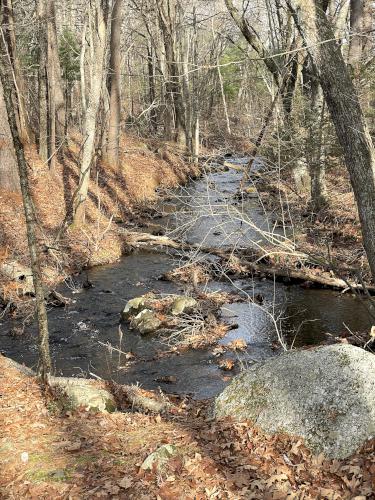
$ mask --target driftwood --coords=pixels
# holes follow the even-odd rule
[[[247,255],[234,257],[231,250],[203,247],[199,245],[176,241],[166,236],[156,236],[145,233],[132,232],[124,230],[126,237],[127,244],[131,247],[138,248],[142,248],[162,246],[182,250],[192,250],[198,252],[214,255],[224,259],[235,258],[242,268],[247,269],[249,273],[257,273],[262,274],[273,279],[275,277],[297,283],[306,283],[306,286],[313,286],[343,290],[349,290],[366,291],[375,295],[375,286],[366,284],[364,288],[362,284],[355,283],[351,280],[346,280],[333,276],[329,272],[322,270],[319,274],[315,273],[308,269],[293,269],[260,263],[259,261],[262,255],[254,249],[254,261],[251,261]]]
[[[55,307],[64,307],[72,303],[72,299],[69,298],[64,296],[55,290],[52,290],[49,294],[48,300],[51,305]]]
[[[168,400],[161,395],[154,395],[156,394],[149,395],[148,391],[144,391],[139,387],[135,385],[123,385],[112,382],[111,385],[111,390],[117,400],[119,407],[124,409],[130,406],[132,410],[144,412],[157,413],[164,413],[170,410],[173,406]]]

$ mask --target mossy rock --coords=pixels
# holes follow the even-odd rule
[[[307,350],[293,351],[256,364],[233,379],[232,383],[219,395],[215,402],[215,413],[217,417],[230,416],[242,420],[251,420],[265,431],[271,433],[283,432],[292,435],[302,437],[313,452],[322,453],[329,458],[345,458],[354,452],[366,441],[375,436],[375,356],[357,347],[340,344]]]
[[[99,387],[97,383],[89,379],[62,377],[49,377],[49,384],[56,394],[63,410],[67,411],[76,409],[82,406],[92,411],[105,412],[112,412],[116,411],[116,403],[112,394],[104,388]]]

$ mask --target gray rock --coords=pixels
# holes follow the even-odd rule
[[[140,296],[142,297],[137,297],[132,299],[128,301],[124,308],[122,312],[122,319],[125,320],[129,319],[131,315],[138,314],[143,308],[144,310],[146,298],[145,296]]]
[[[108,391],[98,387],[92,380],[88,379],[61,377],[55,377],[51,376],[48,381],[51,388],[57,390],[59,397],[59,399],[65,409],[76,409],[81,406],[83,406],[88,409],[103,412],[114,412],[116,409],[116,403],[112,394]]]
[[[162,323],[159,319],[154,312],[148,309],[144,309],[136,316],[132,320],[130,325],[132,329],[137,329],[142,335],[155,332],[160,327]]]
[[[375,436],[375,356],[357,347],[341,344],[316,348],[311,350],[293,351],[257,364],[233,379],[232,383],[220,394],[215,403],[215,414],[219,417],[229,415],[239,419],[249,419],[268,433],[283,432],[302,437],[313,452],[322,453],[329,458],[345,458],[354,452],[366,441]]]
[[[171,311],[172,315],[179,315],[184,313],[188,313],[192,312],[195,307],[197,306],[197,302],[194,298],[190,297],[180,296],[182,297],[177,297],[173,302],[171,306]]]
[[[174,445],[168,444],[160,447],[154,452],[148,456],[142,464],[141,467],[142,470],[151,470],[155,469],[159,471],[163,468],[172,457],[178,455],[178,448]]]

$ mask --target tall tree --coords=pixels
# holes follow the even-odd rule
[[[156,0],[158,15],[160,29],[162,33],[165,52],[167,74],[166,77],[167,104],[173,109],[174,119],[174,131],[172,139],[182,145],[187,145],[185,111],[185,105],[183,99],[183,95],[179,63],[177,56],[177,46],[176,42],[177,34],[177,10],[178,6],[176,0]]]
[[[66,113],[64,93],[62,79],[61,67],[59,57],[56,18],[55,4],[54,0],[47,0],[47,9],[46,13],[48,49],[47,54],[47,68],[48,86],[49,118],[50,142],[49,146],[50,166],[53,166],[57,155],[61,153],[61,149],[65,141],[65,129]]]
[[[37,7],[37,17],[38,21],[37,25],[38,29],[39,55],[38,82],[38,151],[41,158],[44,162],[47,162],[49,157],[49,140],[48,117],[48,87],[47,64],[48,41],[46,13],[46,6],[44,0],[38,0]]]
[[[20,136],[23,142],[28,143],[32,142],[34,138],[30,121],[30,116],[27,110],[27,104],[26,100],[27,88],[21,66],[16,40],[15,25],[15,18],[12,0],[1,0],[3,7],[3,19],[4,35],[6,43],[6,49],[14,70],[14,78],[17,95],[16,110],[16,115]]]
[[[363,32],[364,14],[364,0],[350,0],[350,33],[349,50],[348,59],[350,64],[358,71],[358,66],[361,60],[362,55],[363,37],[362,30]]]
[[[0,83],[0,188],[13,192],[20,192],[20,187],[17,166],[10,128],[8,121],[8,117],[4,97],[2,85]]]
[[[90,88],[84,123],[84,140],[80,172],[79,186],[73,203],[74,217],[74,223],[78,225],[84,222],[86,203],[88,193],[90,174],[91,168],[95,153],[95,142],[97,130],[97,121],[102,93],[103,83],[105,80],[105,60],[107,36],[108,0],[90,0],[88,4],[88,34],[90,41]]]
[[[121,111],[121,31],[123,11],[123,0],[114,0],[113,4],[111,24],[110,51],[110,60],[108,84],[108,90],[110,98],[110,105],[107,138],[106,153],[105,158],[108,163],[118,166],[119,160],[119,147],[120,133]]]
[[[336,130],[337,137],[342,148],[358,208],[362,230],[363,242],[374,281],[375,279],[375,151],[361,107],[356,90],[342,55],[340,46],[335,39],[332,26],[325,13],[325,6],[322,1],[306,0],[286,0],[310,54],[321,84],[329,111]]]
[[[51,361],[49,349],[49,341],[48,322],[44,294],[42,277],[40,253],[37,240],[36,229],[36,220],[35,213],[30,191],[28,177],[28,169],[23,147],[18,130],[16,116],[14,110],[14,99],[16,95],[15,87],[13,78],[14,70],[9,59],[6,67],[3,55],[6,51],[1,37],[0,45],[1,49],[0,60],[0,78],[4,93],[4,100],[9,122],[12,140],[16,156],[26,222],[28,245],[30,256],[34,287],[36,299],[36,306],[39,334],[39,371],[44,382],[47,382],[48,375],[51,371]]]

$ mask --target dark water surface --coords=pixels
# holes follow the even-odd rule
[[[79,290],[63,286],[60,291],[74,300],[67,308],[49,310],[49,321],[52,353],[56,372],[65,376],[94,374],[103,378],[111,378],[124,383],[138,382],[150,389],[160,387],[165,391],[192,395],[196,398],[212,397],[222,390],[235,372],[224,372],[219,369],[212,349],[188,351],[179,355],[165,357],[159,356],[168,348],[154,338],[140,336],[123,325],[122,351],[134,353],[139,361],[125,367],[126,359],[102,344],[119,347],[119,327],[120,313],[127,300],[152,290],[164,294],[183,293],[184,289],[179,285],[157,279],[163,274],[179,264],[179,256],[142,251],[122,258],[118,263],[89,270],[88,277],[95,287]],[[370,330],[371,322],[360,301],[354,297],[329,290],[307,289],[251,278],[231,283],[219,280],[206,285],[212,290],[237,291],[252,298],[259,294],[263,297],[265,309],[249,302],[226,305],[221,312],[226,321],[238,324],[238,328],[231,330],[220,343],[225,344],[237,338],[246,340],[249,349],[239,357],[238,367],[247,366],[251,363],[278,354],[273,347],[277,337],[272,317],[280,318],[279,327],[290,342],[297,346],[319,343],[327,338],[325,333],[340,334],[347,327],[353,331]],[[255,195],[243,200],[233,200],[242,174],[232,170],[228,172],[212,173],[182,189],[169,202],[161,203],[159,207],[165,215],[158,222],[174,236],[184,237],[189,242],[211,247],[246,247],[264,242],[265,237],[255,227],[267,232],[269,237],[291,236],[290,229],[274,228],[272,214],[265,214]],[[36,325],[27,326],[23,337],[11,336],[10,332],[16,324],[7,321],[0,324],[0,350],[6,355],[29,366],[35,365],[37,357],[35,342]],[[177,377],[175,383],[167,384],[159,379],[171,376]]]

